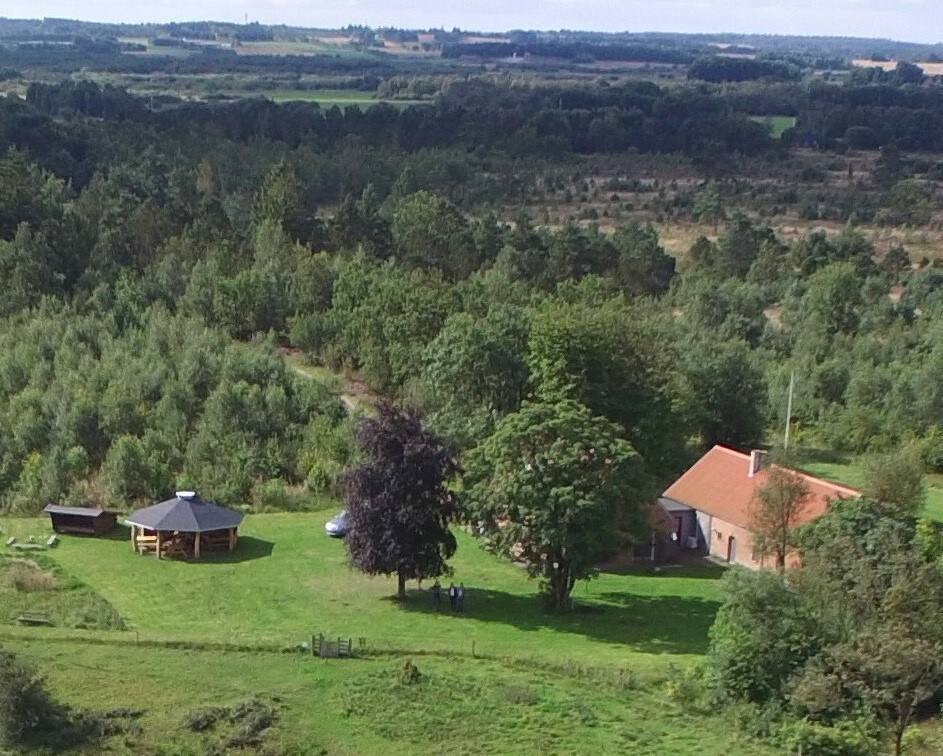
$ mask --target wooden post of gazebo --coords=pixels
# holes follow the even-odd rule
[[[157,529],[156,534],[156,558],[159,560],[161,557],[161,531]]]
[[[133,551],[137,552],[136,530],[135,526],[131,524],[130,530],[131,542]]]
[[[236,544],[236,537],[237,529],[232,527],[229,531],[229,550],[231,553],[234,549]]]
[[[196,531],[194,541],[194,559],[200,559],[200,549],[201,533]]]

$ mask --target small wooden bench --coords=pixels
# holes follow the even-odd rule
[[[24,613],[16,617],[16,623],[23,625],[29,625],[33,626],[40,625],[46,625],[50,626],[54,624],[51,619],[47,615],[39,613]]]

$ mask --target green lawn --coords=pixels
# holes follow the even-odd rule
[[[748,754],[773,752],[735,733],[726,721],[669,699],[664,682],[705,653],[708,629],[718,605],[719,568],[705,564],[670,568],[657,575],[644,571],[605,575],[575,591],[582,609],[568,616],[545,615],[535,594],[536,587],[519,567],[494,558],[461,532],[454,576],[468,588],[466,614],[434,613],[429,591],[413,589],[404,605],[391,600],[394,580],[366,577],[347,568],[342,542],[325,536],[322,525],[335,509],[314,512],[247,515],[236,552],[199,562],[161,561],[133,553],[123,529],[104,539],[68,538],[42,555],[116,608],[128,625],[128,632],[0,626],[1,644],[37,663],[58,695],[76,707],[144,709],[141,738],[113,737],[107,745],[112,753],[201,754],[225,732],[190,733],[184,725],[187,713],[204,706],[231,706],[256,695],[277,699],[278,723],[265,737],[272,752],[305,754],[518,753]],[[287,650],[315,632],[353,637],[361,657],[351,660],[324,661]],[[41,537],[49,529],[45,521],[4,519],[4,534]],[[406,657],[412,657],[424,675],[419,685],[403,684],[400,670]]]
[[[807,462],[802,465],[803,470],[815,476],[854,487],[861,487],[864,482],[864,472],[859,462],[851,461],[847,462]],[[933,474],[926,476],[926,497],[921,515],[943,523],[943,475]]]
[[[599,664],[621,664],[631,652],[633,665],[650,668],[691,659],[705,652],[708,628],[718,605],[717,567],[679,567],[657,576],[647,574],[607,575],[577,588],[576,597],[585,609],[563,617],[546,616],[535,594],[536,586],[520,568],[492,557],[465,533],[459,533],[459,550],[453,562],[456,582],[464,581],[468,594],[466,615],[434,614],[429,592],[413,586],[409,600],[402,605],[388,598],[395,592],[394,579],[366,577],[348,568],[342,542],[325,536],[322,525],[336,510],[246,516],[237,552],[196,562],[162,561],[134,554],[121,529],[108,539],[63,538],[57,549],[46,553],[78,580],[93,587],[142,639],[170,639],[291,645],[317,632],[365,639],[370,648],[472,653],[494,656],[516,656]],[[25,524],[8,520],[6,530]]]
[[[792,128],[796,125],[796,118],[792,116],[783,116],[777,115],[775,116],[751,116],[751,119],[757,122],[769,125],[771,128],[771,136],[776,139],[780,139],[787,129]]]

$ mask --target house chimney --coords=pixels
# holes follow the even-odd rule
[[[765,450],[755,449],[751,451],[749,466],[748,477],[754,477],[762,468],[765,460],[766,454]]]

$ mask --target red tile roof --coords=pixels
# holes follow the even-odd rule
[[[720,446],[715,446],[665,491],[664,496],[715,516],[733,524],[749,529],[751,525],[751,510],[757,491],[768,481],[768,469],[762,469],[753,476],[749,476],[751,455]],[[800,523],[808,522],[824,514],[830,500],[841,498],[856,498],[861,495],[858,490],[796,472],[807,484],[812,494],[807,507],[800,519]]]

